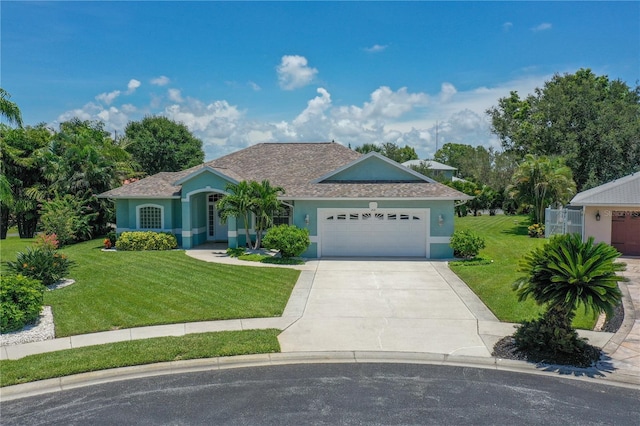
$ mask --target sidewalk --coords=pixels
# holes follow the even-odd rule
[[[0,359],[17,359],[34,354],[101,344],[165,336],[182,336],[186,334],[219,331],[275,328],[286,330],[303,316],[320,260],[312,260],[303,265],[290,267],[302,270],[282,317],[228,320],[164,325],[117,330],[74,336],[18,345],[0,347]],[[625,258],[628,265],[625,275],[632,281],[621,285],[624,296],[625,319],[617,334],[587,331],[580,331],[581,336],[589,338],[590,343],[602,348],[611,358],[603,363],[601,371],[605,372],[612,380],[636,385],[640,385],[640,259]],[[513,324],[498,322],[489,316],[482,314],[482,309],[473,307],[477,302],[466,286],[462,287],[454,279],[455,275],[447,273],[448,269],[443,263],[438,268],[445,277],[462,296],[468,306],[476,313],[478,333],[489,353],[496,341],[505,336],[513,333]],[[187,251],[188,255],[205,261],[252,266],[268,266],[263,264],[238,261],[210,247]],[[485,357],[488,363],[500,361],[492,357]],[[403,352],[391,350],[397,358]],[[508,365],[526,364],[528,363],[514,361]],[[415,357],[415,354],[407,353],[407,357]],[[340,358],[340,353],[336,351],[336,357]],[[530,363],[524,370],[530,370]],[[453,354],[440,354],[446,357]]]

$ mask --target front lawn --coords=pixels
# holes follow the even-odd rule
[[[0,361],[1,386],[6,386],[57,377],[112,368],[172,361],[249,354],[280,352],[277,336],[282,331],[275,329],[261,330],[231,331],[213,333],[191,334],[179,337],[165,337],[107,344],[33,355],[16,360],[6,360]]]
[[[485,239],[486,247],[478,254],[482,261],[476,262],[470,262],[470,266],[463,266],[464,262],[452,262],[451,268],[480,298],[501,321],[518,323],[536,318],[543,310],[532,300],[518,302],[516,294],[511,288],[511,284],[522,275],[516,271],[520,259],[531,250],[544,244],[546,240],[542,238],[530,238],[527,234],[527,228],[529,221],[526,216],[507,216],[503,215],[491,216],[469,216],[455,219],[455,230],[471,230]],[[583,308],[578,308],[574,322],[575,328],[592,329],[597,319],[589,315],[585,317]]]
[[[203,262],[189,257],[182,250],[138,252],[102,252],[102,238],[63,248],[63,252],[78,265],[68,273],[77,282],[71,286],[45,293],[44,304],[52,306],[57,337],[141,326],[198,321],[244,318],[275,317],[281,316],[300,271],[283,268],[262,268],[227,265]],[[16,251],[24,250],[33,241],[10,237],[1,243],[2,261],[14,260]]]

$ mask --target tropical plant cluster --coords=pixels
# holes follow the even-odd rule
[[[527,232],[530,238],[543,238],[545,235],[545,226],[542,224],[535,223],[527,227]]]
[[[57,130],[42,124],[24,126],[19,108],[6,91],[0,88],[0,116],[6,118],[9,125],[0,124],[0,239],[5,239],[9,226],[17,226],[20,238],[31,238],[39,231],[57,235],[61,246],[87,240],[107,233],[115,221],[114,205],[111,200],[98,198],[99,194],[122,185],[126,181],[162,171],[178,171],[201,163],[204,157],[202,142],[192,136],[184,125],[162,117],[146,117],[140,122],[130,122],[123,137],[112,136],[101,121],[89,121],[76,118],[60,123]]]
[[[171,250],[177,248],[177,241],[175,236],[171,233],[167,233],[148,231],[130,231],[121,233],[117,239],[115,246],[117,250],[124,251],[136,251],[159,250]]]
[[[16,261],[7,261],[6,264],[9,270],[14,274],[23,276],[40,281],[43,285],[48,286],[56,283],[65,277],[74,263],[64,254],[52,249],[40,247],[33,248],[29,247],[23,252],[18,252],[16,256]]]
[[[526,353],[531,361],[588,366],[598,360],[600,354],[579,337],[571,325],[577,308],[583,306],[586,314],[590,312],[595,315],[604,312],[611,317],[614,307],[620,303],[622,295],[617,283],[627,280],[617,273],[623,271],[626,265],[615,261],[621,255],[615,248],[604,243],[594,244],[593,236],[584,243],[579,233],[553,236],[544,246],[535,249],[525,256],[519,266],[519,271],[526,274],[512,285],[520,301],[532,297],[537,304],[545,307],[545,312],[537,319],[524,323],[513,336],[518,349]]]
[[[277,250],[283,258],[299,257],[309,247],[310,243],[309,233],[308,229],[300,228],[290,225],[279,225],[268,230],[263,240],[263,245],[267,248]]]
[[[253,181],[242,181],[236,184],[227,184],[225,189],[228,194],[216,203],[222,223],[226,223],[231,218],[240,218],[243,222],[244,231],[247,245],[254,249],[259,249],[262,245],[262,240],[264,232],[273,225],[273,217],[283,209],[283,204],[278,198],[279,194],[284,194],[284,188],[276,186],[272,186],[267,179],[261,182]],[[249,230],[252,215],[255,219],[255,225],[256,237],[254,242],[252,239]]]
[[[21,275],[3,274],[0,278],[0,332],[4,333],[22,329],[26,325],[32,323],[38,319],[43,305],[43,299],[44,287],[40,281]]]

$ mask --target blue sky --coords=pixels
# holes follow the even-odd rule
[[[484,111],[514,89],[524,96],[558,73],[572,73],[583,67],[634,86],[640,77],[640,2],[126,2],[1,2],[1,85],[21,108],[26,124],[48,123],[52,126],[73,117],[104,121],[106,129],[122,133],[127,123],[150,114],[164,115],[182,122],[203,141],[207,160],[264,141],[335,141],[355,147],[364,143],[393,142],[414,147],[423,159],[435,152],[437,123],[439,145],[450,142],[499,147]]]

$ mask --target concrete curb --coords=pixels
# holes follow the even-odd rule
[[[0,401],[7,401],[106,383],[166,375],[240,368],[304,364],[341,363],[389,363],[437,365],[489,369],[573,380],[589,381],[598,380],[599,384],[635,389],[640,389],[640,376],[618,375],[605,376],[606,372],[595,369],[579,369],[567,368],[557,373],[555,366],[537,365],[526,362],[490,357],[459,356],[443,354],[402,352],[343,351],[345,352],[315,352],[281,353],[247,355],[167,362],[111,369],[85,373],[0,388]]]

